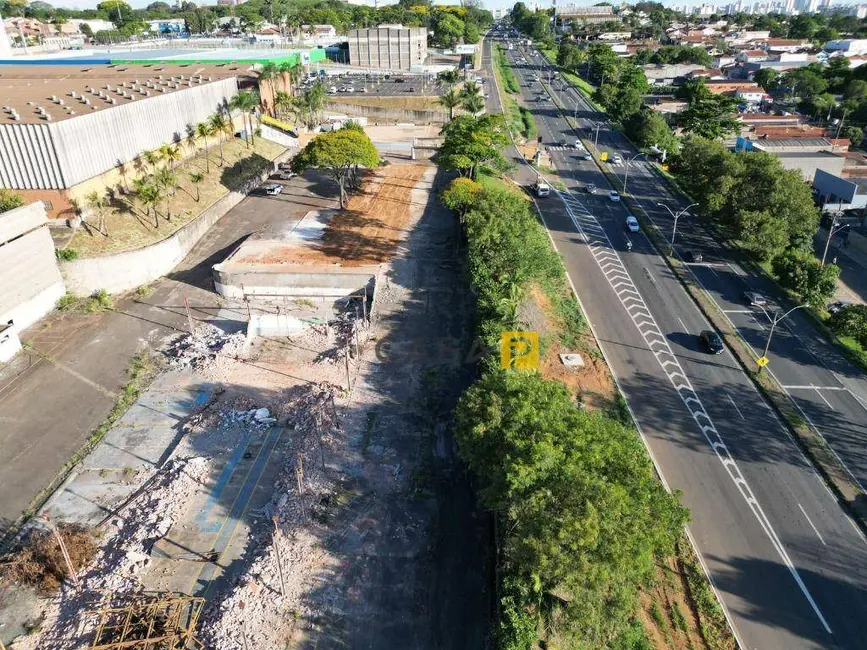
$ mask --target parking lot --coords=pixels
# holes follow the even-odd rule
[[[387,79],[385,73],[341,73],[330,74],[322,79],[330,95],[340,95],[405,96],[413,94],[420,96],[439,96],[448,90],[445,85],[438,82],[435,75],[416,75],[395,73],[389,74]],[[485,87],[488,83],[482,83],[483,90],[488,91]],[[309,84],[302,84],[302,88],[309,87]]]

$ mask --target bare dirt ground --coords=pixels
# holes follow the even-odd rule
[[[347,267],[383,263],[392,258],[399,243],[405,236],[413,208],[422,207],[413,201],[413,190],[429,167],[422,164],[392,164],[367,174],[360,191],[351,197],[346,210],[335,213],[330,219],[321,237],[316,243],[300,242],[273,246],[263,253],[233,260],[237,263],[280,264],[337,264]]]

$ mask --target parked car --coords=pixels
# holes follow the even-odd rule
[[[596,189],[596,187],[594,183],[588,183],[585,185],[585,189],[587,193],[594,193]]]
[[[638,221],[636,217],[630,214],[626,218],[625,223],[628,230],[633,233],[640,232],[640,226]]]
[[[582,153],[582,158],[585,160],[593,160],[592,154],[585,150],[583,154]]]
[[[282,180],[290,180],[296,177],[298,175],[290,170],[284,170],[279,173],[279,178]]]
[[[742,294],[744,299],[749,305],[754,306],[759,306],[763,307],[769,304],[768,299],[761,294],[757,292],[753,291],[746,291]]]
[[[706,330],[699,333],[699,341],[706,351],[712,354],[721,354],[724,350],[722,339],[715,331]]]
[[[267,195],[277,195],[281,193],[283,189],[282,185],[275,183],[270,183],[263,186],[263,189]]]
[[[832,314],[836,314],[837,313],[846,307],[852,304],[850,301],[835,301],[835,302],[828,304],[827,311]]]
[[[703,261],[703,254],[697,251],[687,250],[683,256],[686,262],[693,263],[699,263]]]
[[[282,162],[278,164],[278,170],[291,170],[291,163],[289,162]]]
[[[401,78],[396,78],[392,81],[394,81],[394,83],[405,83],[405,79]]]
[[[618,192],[614,190],[610,190],[608,195],[610,200],[613,202],[618,202],[622,199],[621,198]]]

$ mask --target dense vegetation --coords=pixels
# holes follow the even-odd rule
[[[498,358],[492,355],[482,363],[482,378],[465,393],[456,412],[456,435],[461,455],[478,478],[482,505],[494,512],[499,521],[501,557],[499,575],[500,613],[497,646],[503,650],[531,650],[543,638],[549,647],[629,650],[647,647],[642,625],[636,618],[639,590],[655,572],[654,557],[670,554],[686,520],[686,512],[658,481],[636,431],[604,413],[581,410],[564,386],[530,371],[501,371]],[[498,350],[500,333],[520,328],[518,310],[532,286],[540,288],[551,302],[564,337],[579,336],[587,327],[569,290],[563,265],[523,195],[497,184],[479,184],[463,176],[452,181],[441,198],[460,217],[466,235],[469,277],[477,300],[478,330],[484,344]],[[456,151],[464,145],[449,140],[464,139],[483,118],[468,118],[460,130],[445,130],[445,151]]]

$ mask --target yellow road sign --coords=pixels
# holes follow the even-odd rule
[[[756,361],[757,365],[761,368],[767,365],[768,365],[769,361],[768,357],[764,356],[761,357],[756,359]]]

